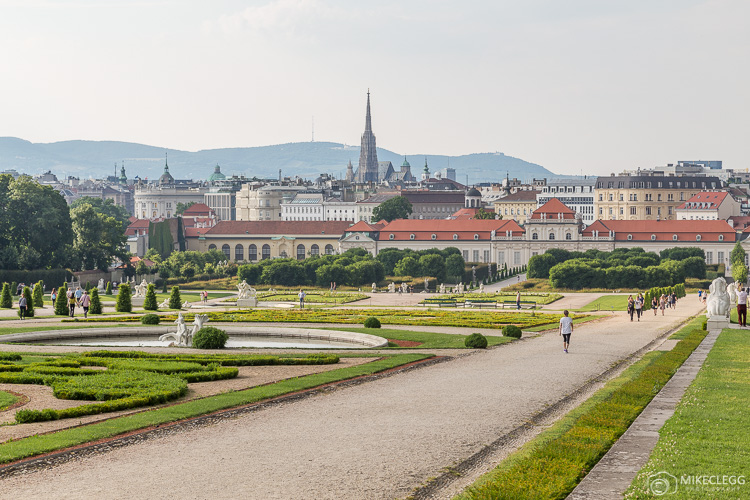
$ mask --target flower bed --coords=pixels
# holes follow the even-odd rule
[[[452,294],[443,294],[429,297],[419,303],[430,305],[427,301],[436,299],[455,300],[459,302],[477,300],[494,300],[498,302],[512,300],[516,301],[516,293],[509,293],[498,292],[496,293],[474,293]],[[521,294],[521,301],[533,301],[540,305],[548,304],[561,299],[563,295],[555,293],[527,292]]]

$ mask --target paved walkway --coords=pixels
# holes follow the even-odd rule
[[[680,309],[656,317],[647,314],[640,323],[631,323],[624,314],[613,316],[604,323],[578,326],[573,335],[570,355],[562,353],[560,336],[548,334],[457,359],[291,403],[279,404],[196,430],[179,429],[162,438],[148,440],[93,457],[80,457],[57,467],[0,481],[0,496],[16,498],[317,498],[391,498],[409,496],[415,487],[479,451],[610,368],[613,364],[643,347],[699,310],[698,304],[682,300]],[[439,493],[446,498],[464,485],[460,482]],[[495,465],[489,462],[472,476],[462,478],[463,484]]]

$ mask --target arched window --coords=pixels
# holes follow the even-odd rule
[[[235,247],[235,261],[243,261],[244,259],[244,248],[241,244],[237,244]]]
[[[413,234],[410,234],[410,240],[414,240],[415,238],[415,234],[411,233]]]
[[[257,261],[257,248],[255,244],[251,244],[248,248],[248,260],[251,261]]]
[[[532,233],[532,239],[534,240],[538,240],[538,234],[536,233]]]
[[[633,238],[632,234],[628,234],[627,237],[628,241],[631,241]]]
[[[222,247],[222,251],[224,254],[227,260],[230,258],[230,247],[228,244],[224,244]]]
[[[724,239],[724,235],[719,234],[721,235],[718,236],[718,240],[721,241],[725,240]]]
[[[262,259],[270,259],[271,255],[271,250],[269,245],[265,243],[262,247]]]
[[[674,234],[672,238],[674,240],[672,241],[677,241],[678,239],[678,235],[676,234]]]
[[[297,247],[297,260],[304,260],[305,256],[305,246],[301,244],[300,243]]]
[[[548,239],[550,240],[554,240],[555,238],[555,234],[552,232],[549,233],[549,237]]]
[[[654,234],[651,235],[651,240],[654,241],[656,240],[656,235]]]
[[[570,233],[566,233],[566,238],[564,239],[568,240],[572,240],[572,234]]]
[[[436,240],[436,234],[432,234],[431,237],[432,240]]]
[[[479,240],[479,236],[478,234],[474,234],[474,240]]]
[[[699,234],[697,235],[696,236],[696,241],[701,241],[701,235]]]
[[[214,244],[210,244],[208,248],[210,250],[216,250],[217,248],[218,247]]]
[[[458,234],[454,234],[453,236],[453,240],[458,240],[459,236],[458,238]]]
[[[328,255],[333,255],[334,251],[334,249],[332,245],[331,244],[327,244],[325,247],[325,254]]]
[[[318,256],[320,252],[319,251],[319,247],[317,244],[313,244],[311,247],[311,255],[316,256]]]
[[[389,236],[389,240],[393,240],[395,238],[394,234],[390,234]]]

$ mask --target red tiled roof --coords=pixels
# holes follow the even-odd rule
[[[456,218],[460,218],[465,219],[474,217],[481,208],[462,208],[450,216]],[[484,208],[484,211],[490,213],[495,214],[494,209],[490,208]]]
[[[730,193],[724,191],[720,192],[715,191],[713,192],[698,192],[685,202],[678,206],[677,209],[704,210],[716,210],[724,201],[729,194]]]
[[[185,227],[185,236],[189,238],[197,238],[206,233],[210,228],[198,227]]]
[[[315,235],[340,236],[350,227],[351,223],[347,221],[221,221],[205,232],[206,237],[228,235]]]
[[[189,227],[195,227],[201,225],[205,227],[210,227],[216,224],[217,221],[213,218],[209,217],[195,217],[193,218],[183,218],[183,224],[186,228]]]
[[[611,229],[615,234],[615,241],[627,241],[630,234],[633,241],[675,241],[673,236],[677,235],[677,241],[697,241],[697,235],[701,236],[700,241],[708,242],[725,241],[730,242],[735,240],[735,230],[725,221],[718,220],[597,220],[583,231],[583,236],[593,236],[594,231],[598,231],[601,237],[607,235]],[[654,235],[655,239],[650,238]]]
[[[137,229],[140,234],[148,233],[149,223],[150,223],[149,219],[136,219],[132,218],[134,219],[128,227],[126,228],[125,233],[126,236],[135,236]]]
[[[750,216],[732,216],[728,218],[728,223],[730,220],[735,230],[746,229],[750,224]]]
[[[212,211],[210,207],[203,203],[195,203],[189,207],[183,212],[183,216],[191,216],[189,217],[198,216],[208,216]]]
[[[553,198],[532,212],[531,219],[540,219],[544,218],[549,219],[575,219],[575,211],[564,204],[557,198]]]
[[[433,240],[432,235],[436,235],[435,240],[444,241],[454,241],[453,234],[457,235],[457,240],[474,240],[474,234],[478,235],[478,240],[490,240],[493,229],[498,234],[510,231],[519,236],[525,231],[513,220],[443,219],[427,219],[423,220],[403,219],[397,219],[386,225],[380,232],[380,241],[391,240],[390,235],[393,234],[393,240],[401,241],[412,240],[411,235],[414,234],[414,240],[422,241]]]
[[[370,224],[364,221],[359,221],[345,230],[348,232],[371,232],[376,231],[382,227],[382,224]]]

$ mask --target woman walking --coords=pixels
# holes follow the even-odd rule
[[[640,321],[643,305],[643,297],[639,294],[638,298],[635,301],[635,305],[634,303],[635,310],[637,317],[637,321]]]
[[[52,304],[53,309],[54,308],[56,299],[57,297],[57,293],[56,288],[53,288],[50,295]]]
[[[654,316],[658,315],[657,314],[657,312],[659,304],[658,300],[656,296],[655,295],[652,299],[651,304],[652,310],[653,308]]]
[[[627,312],[630,317],[630,320],[632,323],[634,314],[635,308],[635,302],[631,294],[628,298],[627,307]]]
[[[659,306],[660,310],[661,308],[662,316],[664,316],[664,312],[666,307],[666,304],[667,300],[665,295],[663,293],[660,298],[660,302]]]

